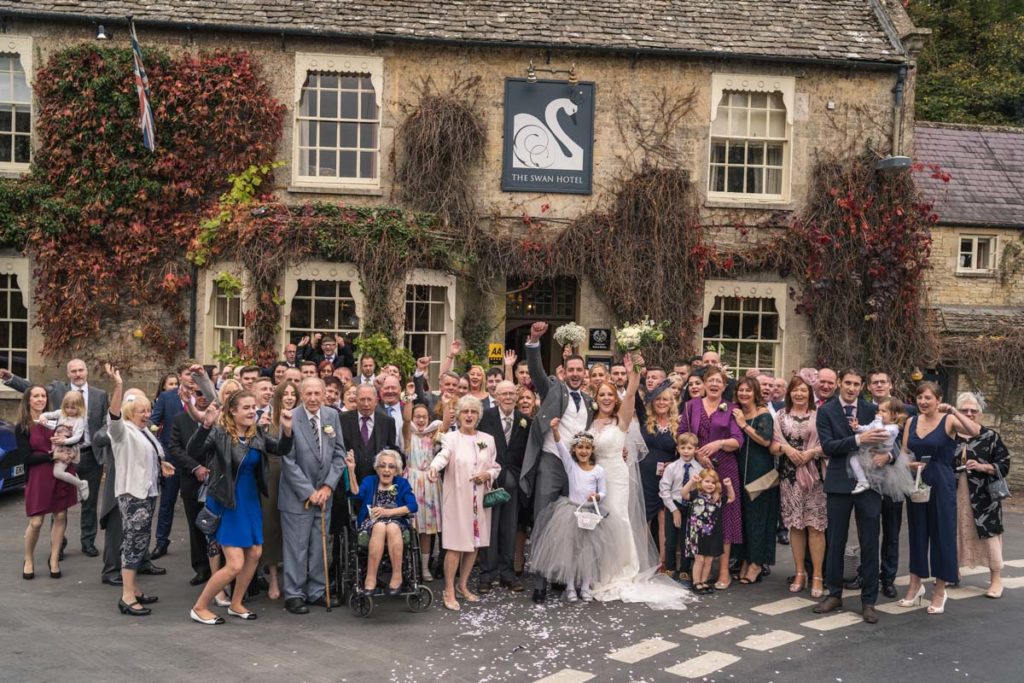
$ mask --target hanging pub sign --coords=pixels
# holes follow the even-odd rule
[[[501,188],[505,191],[586,194],[592,193],[592,179],[595,85],[591,82],[571,84],[566,81],[539,80],[532,83],[525,79],[508,78],[505,82],[503,171]]]

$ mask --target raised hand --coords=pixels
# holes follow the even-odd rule
[[[426,356],[416,359],[416,372],[426,373],[429,368],[432,358],[431,356]]]
[[[297,345],[298,346],[300,347],[308,345],[310,341],[310,337],[307,335],[303,335],[300,339]]]
[[[531,341],[535,342],[540,340],[548,330],[548,323],[538,321],[531,324],[530,337]]]
[[[463,347],[463,343],[460,339],[456,339],[451,343],[449,351],[449,355],[453,357],[459,355],[462,351]]]
[[[623,357],[622,363],[628,373],[632,373],[634,369],[634,360],[631,353],[626,352]]]
[[[350,449],[347,453],[345,457],[345,462],[346,466],[350,471],[354,471],[356,464],[355,456],[354,451]]]
[[[119,370],[109,363],[104,363],[104,369],[105,373],[115,381],[115,383],[119,385],[123,383]]]
[[[13,375],[8,369],[4,368],[0,368],[0,379],[5,381],[10,379]]]
[[[293,423],[293,414],[292,410],[286,409],[282,409],[279,416],[280,425],[282,429],[289,433],[290,433]]]
[[[504,367],[514,367],[517,360],[517,353],[513,350],[506,350],[504,356]]]
[[[219,405],[214,403],[209,405],[203,414],[203,426],[207,429],[211,428],[216,423],[220,416],[222,411]]]

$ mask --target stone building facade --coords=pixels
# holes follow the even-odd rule
[[[278,157],[287,163],[275,175],[277,193],[288,202],[324,201],[366,205],[393,203],[395,131],[427,78],[442,86],[452,77],[479,77],[487,136],[485,160],[474,176],[474,190],[485,229],[501,232],[523,231],[523,217],[541,217],[551,230],[607,203],[614,183],[628,174],[637,149],[618,132],[627,106],[653,116],[659,92],[690,100],[673,144],[700,190],[700,213],[714,241],[756,240],[731,228],[739,222],[753,226],[771,216],[788,217],[806,202],[810,170],[818,153],[860,150],[867,141],[881,153],[908,154],[914,141],[913,64],[924,33],[913,26],[897,0],[672,2],[653,8],[638,2],[562,4],[549,0],[459,2],[406,0],[372,3],[216,2],[212,0],[154,5],[123,0],[86,0],[78,3],[0,0],[5,34],[0,34],[0,78],[10,78],[26,101],[12,99],[5,104],[31,113],[31,76],[50,55],[73,44],[94,41],[101,24],[116,43],[128,44],[123,16],[133,14],[142,44],[169,50],[246,49],[259,57],[276,97],[288,107]],[[526,78],[531,63],[542,78],[595,84],[592,194],[502,191],[505,80]],[[693,347],[718,346],[734,368],[759,367],[784,375],[814,360],[813,339],[788,292],[795,282],[767,272],[741,280],[708,281],[704,293],[705,334]],[[311,331],[358,333],[363,298],[358,273],[350,263],[307,262],[288,269],[282,283],[281,345]],[[533,317],[604,330],[618,324],[589,281],[557,279],[543,282],[494,283],[494,342],[516,347]],[[458,333],[466,303],[481,295],[447,272],[414,271],[407,277],[405,339],[414,352],[439,355]],[[32,319],[30,263],[18,254],[0,258],[0,286],[7,288],[10,340],[0,360],[42,381],[60,373],[63,359],[44,359]],[[211,363],[220,346],[242,336],[246,294],[227,296],[215,283],[221,271],[247,278],[238,264],[220,262],[202,272],[198,281],[196,356]],[[0,168],[6,175],[24,172],[29,165],[16,151]],[[583,347],[591,360],[605,360],[611,352]]]

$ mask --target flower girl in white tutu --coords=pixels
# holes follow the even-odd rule
[[[559,456],[567,473],[569,496],[560,498],[542,511],[536,527],[544,531],[532,541],[531,568],[551,582],[567,584],[566,599],[571,602],[580,597],[585,601],[592,600],[592,585],[607,579],[623,564],[619,555],[631,540],[628,529],[620,520],[605,515],[592,529],[585,528],[577,518],[577,511],[594,513],[606,494],[605,470],[594,462],[594,436],[588,432],[580,432],[573,437],[570,452],[560,440],[558,427],[560,420],[556,418],[550,422]]]

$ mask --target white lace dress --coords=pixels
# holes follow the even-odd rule
[[[694,599],[691,593],[668,577],[657,574],[658,554],[647,526],[642,487],[639,476],[638,459],[644,455],[638,452],[636,443],[642,444],[638,423],[634,420],[628,432],[624,432],[614,423],[595,433],[595,461],[605,470],[607,492],[603,507],[607,513],[624,521],[631,530],[632,543],[628,543],[622,548],[619,569],[612,578],[594,586],[593,592],[597,600],[645,603],[656,609],[684,609],[686,603]],[[623,457],[624,448],[628,456]]]

